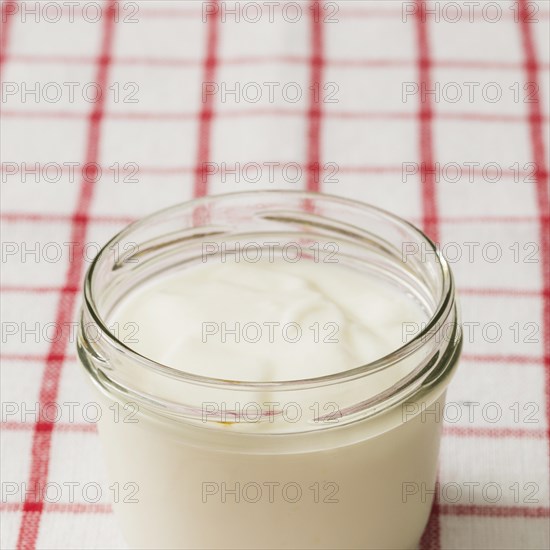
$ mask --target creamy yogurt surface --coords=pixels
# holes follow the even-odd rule
[[[400,407],[392,407],[368,418],[353,421],[353,409],[392,387],[418,366],[420,358],[415,355],[369,375],[331,383],[285,384],[246,388],[247,384],[206,384],[178,381],[137,365],[128,375],[137,391],[179,406],[180,417],[158,415],[141,406],[135,422],[117,421],[105,413],[98,428],[107,450],[111,481],[139,484],[139,503],[118,502],[113,504],[131,548],[355,548],[359,549],[416,548],[431,507],[431,497],[405,503],[402,483],[412,481],[434,491],[440,425],[432,414],[424,422],[419,414],[405,421]],[[420,304],[398,287],[344,265],[300,261],[294,264],[281,259],[273,262],[207,262],[159,277],[128,295],[112,316],[124,336],[125,323],[137,324],[136,342],[126,344],[145,356],[188,373],[234,381],[276,381],[311,378],[345,371],[382,357],[403,345],[403,322],[424,322],[427,316]],[[260,489],[263,498],[248,497],[248,490]],[[267,497],[267,487],[275,487],[279,496]],[[443,401],[443,388],[429,397]],[[288,487],[295,491],[289,499],[281,495]],[[323,491],[317,499],[311,488]]]
[[[338,263],[318,263],[302,260],[296,263],[278,259],[254,263],[242,261],[211,262],[186,268],[151,282],[128,295],[112,315],[110,321],[136,327],[137,332],[127,345],[139,353],[162,364],[193,374],[224,379],[267,382],[311,378],[349,370],[382,357],[401,347],[405,342],[403,322],[421,323],[427,320],[427,314],[416,301],[401,290],[374,277]]]

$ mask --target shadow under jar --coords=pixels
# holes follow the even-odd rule
[[[458,360],[462,340],[453,280],[448,264],[425,235],[406,221],[372,206],[334,196],[287,191],[261,191],[212,196],[166,209],[126,227],[101,250],[86,276],[77,353],[103,409],[98,427],[111,482],[121,488],[113,507],[130,548],[311,548],[416,549],[429,516],[436,474],[445,391]],[[164,277],[220,260],[221,243],[229,250],[248,242],[278,244],[271,251],[280,256],[286,243],[298,243],[303,249],[317,252],[300,261],[311,261],[321,271],[324,257],[335,252],[327,243],[337,244],[337,262],[369,281],[375,279],[416,303],[425,312],[426,324],[384,357],[333,373],[282,380],[216,378],[162,363],[138,353],[113,324],[119,304]],[[289,421],[289,404],[294,404],[301,414]],[[244,404],[256,403],[253,422]],[[171,319],[155,319],[160,328]]]

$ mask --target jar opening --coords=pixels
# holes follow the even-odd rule
[[[409,223],[390,213],[366,204],[335,196],[297,191],[256,191],[205,197],[163,210],[129,225],[106,244],[92,263],[86,276],[79,347],[79,355],[91,374],[103,385],[113,390],[129,393],[144,401],[157,401],[161,397],[172,404],[176,398],[167,385],[163,396],[149,393],[147,381],[152,375],[167,382],[210,388],[213,392],[230,389],[239,392],[301,392],[322,388],[337,388],[340,393],[348,385],[369,382],[362,392],[362,401],[351,406],[361,409],[384,406],[403,399],[443,378],[451,368],[461,341],[461,333],[457,320],[453,278],[446,261],[426,235]],[[245,241],[247,236],[261,237],[268,241],[274,234],[281,243],[311,239],[318,243],[339,242],[339,259],[346,265],[356,268],[368,266],[371,272],[412,294],[430,315],[426,323],[401,346],[380,358],[339,372],[306,378],[270,381],[224,379],[180,370],[142,355],[126,343],[108,326],[112,313],[124,297],[149,281],[176,270],[202,262],[205,242],[213,243]],[[82,329],[87,322],[96,326],[99,337],[93,342]],[[220,251],[213,246],[209,253],[213,259]],[[449,326],[453,327],[443,341],[442,334]],[[375,386],[377,391],[369,391],[367,385]],[[140,383],[138,373],[145,373]]]

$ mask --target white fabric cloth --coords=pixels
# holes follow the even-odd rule
[[[91,400],[75,358],[74,334],[66,328],[75,320],[83,272],[100,245],[131,220],[199,194],[266,188],[311,189],[355,198],[383,207],[421,226],[443,247],[457,279],[466,331],[463,358],[450,390],[440,461],[441,494],[422,544],[426,548],[464,549],[549,548],[550,252],[548,248],[548,177],[549,3],[521,1],[519,11],[515,2],[428,3],[388,1],[299,2],[270,7],[263,2],[240,2],[240,20],[231,12],[232,4],[184,1],[99,3],[101,14],[89,1],[57,11],[55,2],[2,4],[2,321],[2,548],[124,548],[124,543],[109,508],[110,495],[92,412],[82,406]],[[37,505],[24,504],[24,485],[35,480],[63,489],[57,503],[55,489]],[[63,409],[62,419],[52,425],[32,412],[37,403],[50,400]],[[97,482],[103,492],[93,504],[82,487]],[[53,323],[64,326],[60,338],[52,337]],[[77,402],[74,419],[69,418],[66,403]],[[64,482],[78,482],[72,499]],[[80,172],[88,164],[88,182]],[[323,168],[315,179],[315,162]]]

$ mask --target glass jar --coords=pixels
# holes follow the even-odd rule
[[[424,233],[398,217],[368,205],[333,196],[287,191],[261,191],[212,196],[169,208],[128,226],[103,248],[87,272],[77,352],[104,410],[98,426],[111,482],[134,489],[134,494],[120,495],[113,507],[130,548],[362,548],[416,548],[427,521],[435,484],[444,395],[459,356],[462,339],[453,280],[448,264]],[[289,381],[261,382],[210,378],[175,369],[138,354],[118,332],[124,328],[109,326],[113,311],[128,293],[167,274],[205,261],[204,243],[241,243],[248,241],[315,244],[320,255],[332,253],[325,243],[338,243],[338,262],[381,279],[415,299],[427,313],[427,323],[393,352],[378,360],[331,375]],[[247,402],[263,403],[251,422]],[[291,404],[299,404],[300,418],[290,411]]]

